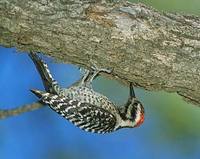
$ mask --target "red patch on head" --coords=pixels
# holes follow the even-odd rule
[[[140,115],[140,119],[138,121],[135,126],[136,127],[140,126],[144,121],[144,113],[141,113]]]

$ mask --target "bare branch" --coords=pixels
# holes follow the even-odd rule
[[[18,115],[22,113],[23,113],[35,110],[40,108],[44,106],[45,105],[40,104],[42,103],[36,102],[35,103],[29,104],[15,108],[11,109],[4,110],[0,109],[0,119],[2,119],[13,116]]]
[[[141,4],[130,3],[123,0],[111,3],[104,3],[100,0],[96,3],[91,3],[95,0],[76,0],[64,1],[59,0],[55,1],[43,0],[41,4],[41,0],[4,0],[0,2],[0,44],[7,47],[15,47],[23,51],[39,51],[51,56],[63,62],[69,62],[86,67],[92,67],[92,61],[102,68],[114,68],[112,77],[123,82],[132,82],[136,85],[148,90],[162,90],[170,92],[177,92],[188,101],[200,105],[200,18],[196,16],[192,16],[158,12],[154,9]]]

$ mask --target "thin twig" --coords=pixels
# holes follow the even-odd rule
[[[44,106],[44,105],[38,102],[34,102],[36,103],[28,104],[15,108],[11,109],[4,109],[6,110],[0,109],[0,119],[2,119],[13,116],[18,115],[22,113],[27,112],[38,109]]]

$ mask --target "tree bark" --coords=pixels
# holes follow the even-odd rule
[[[0,45],[7,47],[15,47],[22,51],[37,51],[53,57],[58,60],[64,62],[68,62],[89,68],[95,63],[98,67],[107,68],[113,68],[112,77],[126,83],[131,81],[137,86],[141,87],[148,90],[163,90],[169,92],[176,92],[185,98],[183,99],[200,106],[200,18],[196,16],[173,14],[159,11],[141,4],[131,3],[123,0],[119,1],[106,2],[102,0],[57,0],[53,1],[47,0],[1,0],[0,5]]]

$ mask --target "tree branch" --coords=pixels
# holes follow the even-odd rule
[[[35,51],[42,52],[53,57],[63,62],[68,62],[86,67],[91,67],[93,61],[100,67],[110,68],[114,69],[112,77],[123,82],[134,82],[136,86],[140,86],[148,90],[162,90],[170,92],[177,92],[188,101],[200,105],[200,17],[159,12],[154,9],[141,4],[136,4],[125,1],[120,1],[109,3],[105,3],[100,0],[95,3],[94,0],[58,0],[54,1],[44,0],[32,0],[28,1],[24,0],[4,0],[0,2],[0,44],[7,47],[15,47],[23,51]]]
[[[17,107],[19,108],[8,109],[4,110],[0,109],[0,119],[2,119],[12,116],[18,115],[22,113],[35,110],[44,106],[45,105],[40,104],[42,103],[37,102],[36,103],[28,104],[23,106]]]

